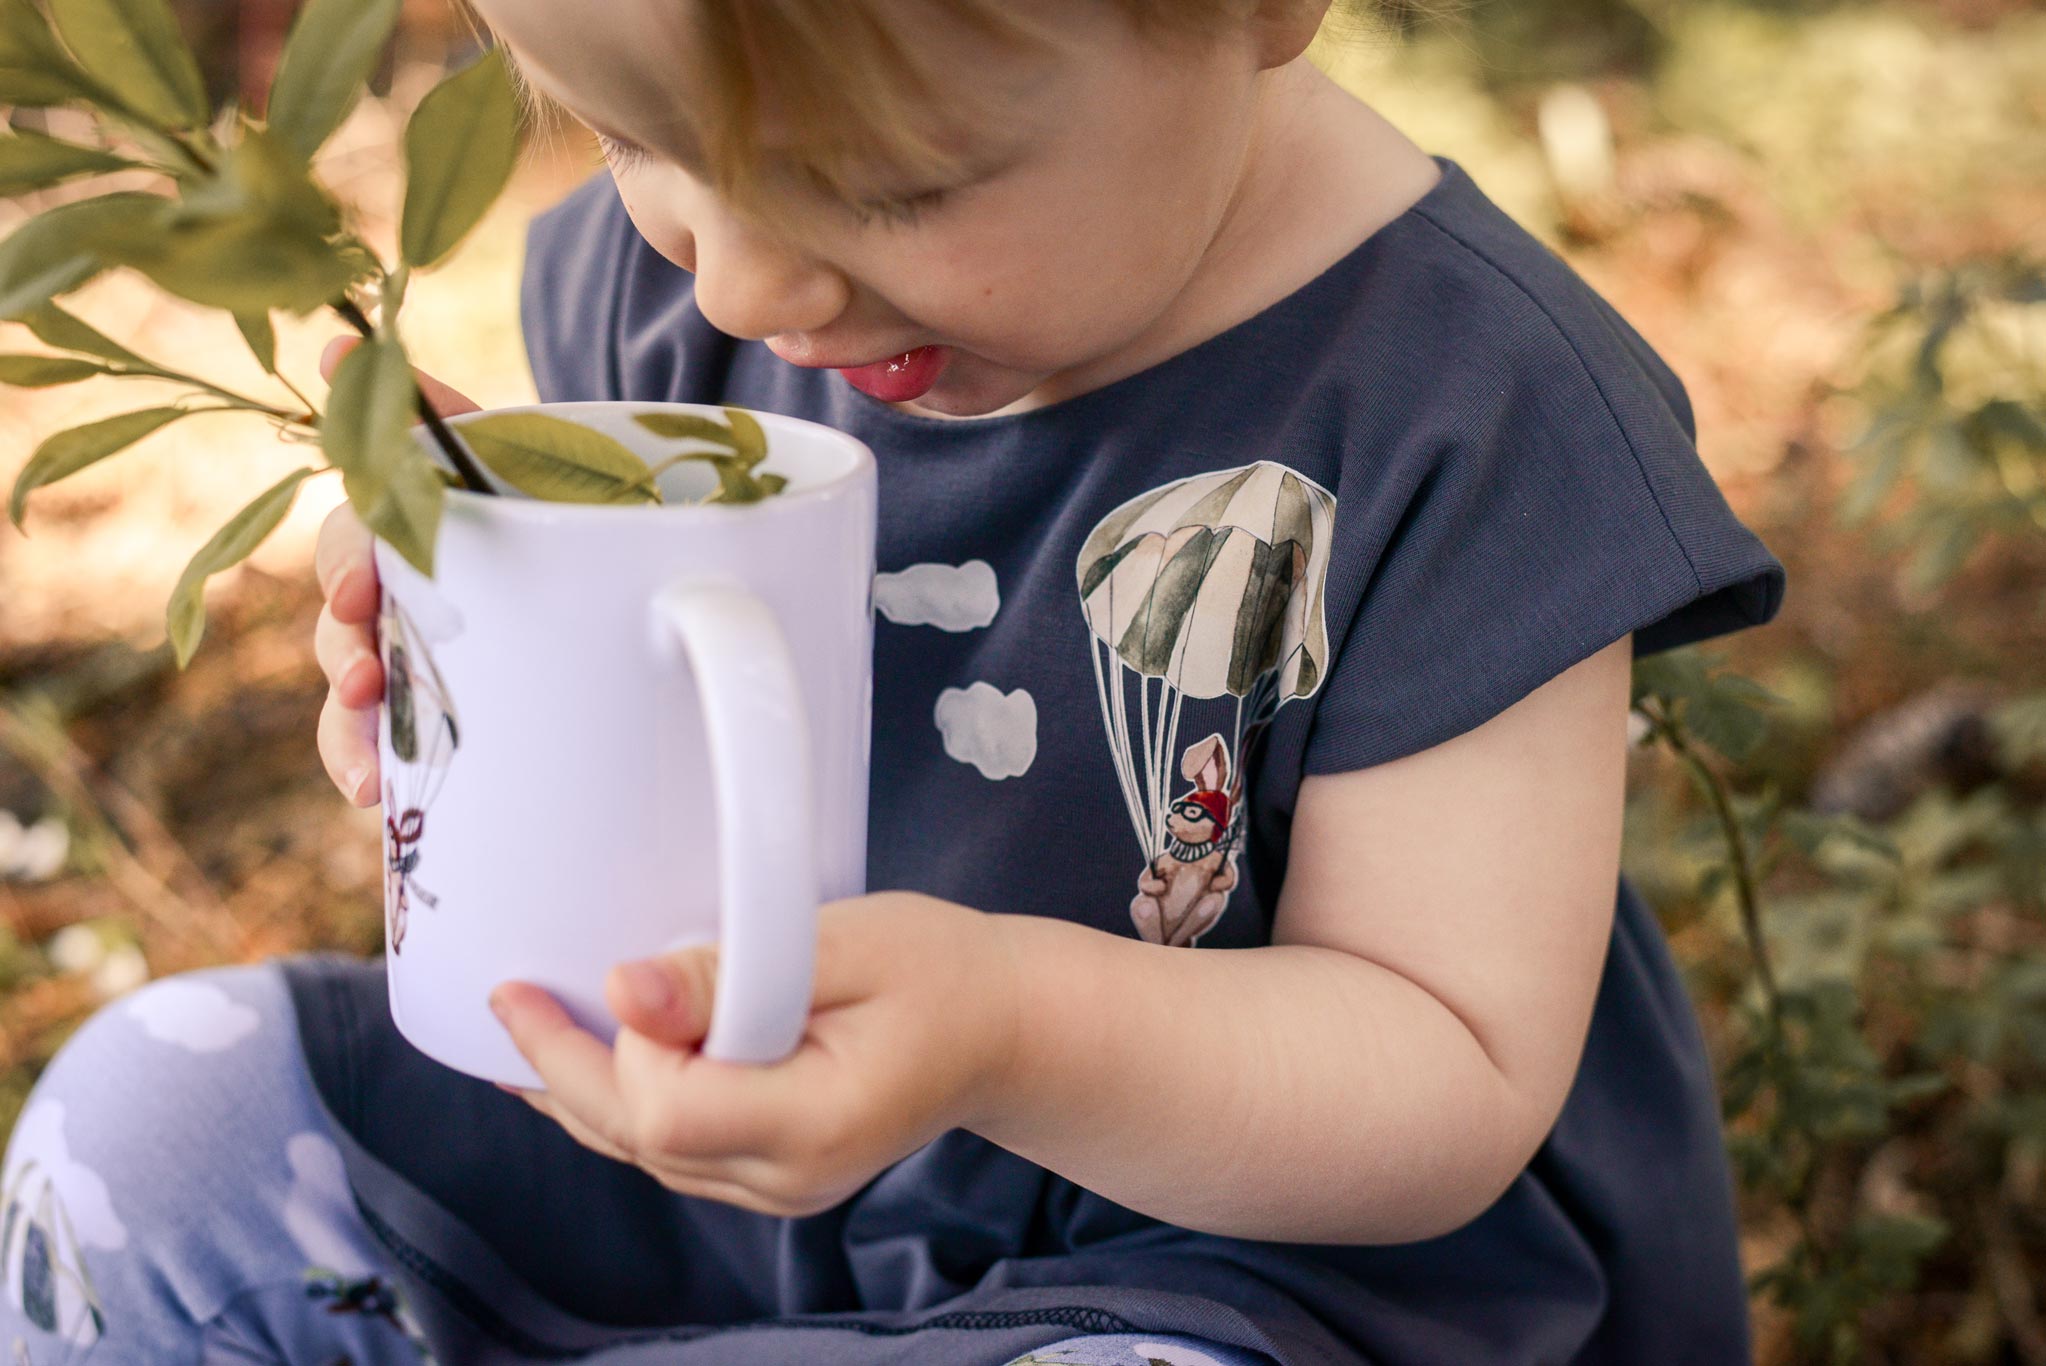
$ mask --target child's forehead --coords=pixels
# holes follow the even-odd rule
[[[786,150],[800,156],[821,152],[841,162],[904,167],[965,157],[994,130],[1013,132],[1044,99],[1079,46],[1061,41],[1056,28],[1003,20],[1002,7],[959,0],[834,0],[833,4],[706,0],[608,0],[599,8],[577,0],[476,0],[476,6],[535,87],[608,135],[646,145],[693,168],[744,141],[744,161]]]

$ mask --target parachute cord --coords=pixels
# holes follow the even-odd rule
[[[1242,770],[1243,754],[1242,750],[1244,698],[1239,696],[1236,700],[1235,719],[1231,746],[1229,753],[1231,787],[1240,792],[1243,780]]]
[[[1111,662],[1112,675],[1104,675],[1101,654],[1096,651],[1096,643],[1090,631],[1089,654],[1097,686],[1097,693],[1111,758],[1133,832],[1140,847],[1145,845],[1145,827],[1136,803],[1134,774],[1129,765],[1125,732],[1119,730],[1116,714],[1121,708],[1111,709],[1108,677],[1113,677],[1115,692],[1119,695],[1122,690],[1120,660],[1111,646],[1101,641],[1101,649],[1107,653]]]
[[[1158,851],[1160,828],[1162,824],[1160,799],[1158,793],[1158,767],[1150,716],[1149,678],[1140,672],[1137,679],[1139,690],[1139,722],[1143,744],[1144,790],[1146,813],[1149,819],[1146,841],[1146,856],[1154,859]]]
[[[1176,746],[1179,724],[1179,712],[1185,694],[1161,679],[1158,743],[1158,783],[1162,798],[1157,813],[1159,824],[1155,837],[1159,848],[1163,848],[1167,837],[1163,818],[1171,802],[1172,756]]]

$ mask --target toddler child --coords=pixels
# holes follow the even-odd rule
[[[425,1060],[392,1030],[381,966],[316,956],[168,979],[100,1012],[49,1067],[13,1136],[0,1344],[34,1362],[295,1362],[453,1362],[1341,1364],[1744,1362],[1747,1317],[1713,1075],[1658,925],[1618,871],[1631,658],[1769,621],[1782,601],[1783,567],[1732,514],[1697,455],[1683,388],[1632,329],[1450,162],[1427,156],[1303,57],[1327,0],[476,0],[528,84],[602,137],[610,167],[533,226],[522,316],[543,397],[734,403],[830,423],[875,449],[881,488],[869,895],[823,907],[814,1013],[799,1051],[773,1067],[721,1065],[697,1054],[717,980],[709,950],[618,967],[606,995],[626,1028],[606,1046],[528,983],[500,987],[493,1004],[547,1087],[513,1095]],[[317,654],[332,683],[319,745],[344,792],[375,802],[376,583],[362,526],[344,511],[322,533]],[[589,793],[534,792],[534,835]]]

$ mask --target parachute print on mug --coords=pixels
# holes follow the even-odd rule
[[[456,708],[431,654],[430,645],[451,639],[461,631],[460,616],[430,590],[411,584],[413,607],[409,609],[386,587],[379,625],[386,680],[384,720],[392,753],[399,762],[395,772],[384,775],[383,806],[386,830],[385,901],[389,951],[401,954],[414,902],[436,907],[439,899],[420,884],[416,875],[422,858],[426,816],[445,778],[460,737]]]
[[[1139,935],[1149,942],[1189,947],[1218,922],[1237,883],[1245,778],[1255,746],[1284,702],[1316,692],[1328,662],[1324,599],[1336,498],[1322,486],[1273,461],[1176,480],[1130,500],[1101,519],[1082,547],[1076,570],[1104,729],[1128,815],[1145,861],[1129,911]],[[1190,720],[1201,739],[1181,750],[1178,738]]]

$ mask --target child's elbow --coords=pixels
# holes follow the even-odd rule
[[[1411,1236],[1416,1241],[1446,1236],[1472,1223],[1494,1207],[1520,1180],[1553,1128],[1556,1116],[1522,1108],[1510,1119],[1500,1116],[1473,1132],[1491,1134],[1495,1140],[1465,1165],[1463,1178],[1446,1189],[1429,1218],[1423,1216],[1424,1230]]]

